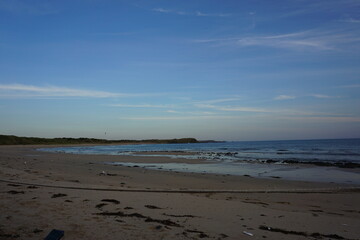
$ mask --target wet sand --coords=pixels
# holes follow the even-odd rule
[[[65,231],[65,239],[294,239],[360,239],[360,192],[355,185],[288,181],[281,179],[261,179],[245,176],[233,176],[213,174],[200,174],[146,170],[139,167],[111,166],[102,162],[173,163],[183,163],[189,160],[164,157],[77,155],[34,151],[41,146],[1,146],[0,151],[0,205],[1,209],[0,222],[0,239],[43,239],[53,228]]]

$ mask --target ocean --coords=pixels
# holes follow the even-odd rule
[[[105,164],[131,166],[137,166],[145,168],[166,171],[171,171],[205,173],[220,174],[241,175],[270,178],[281,178],[293,180],[346,183],[360,184],[360,139],[332,139],[330,140],[301,140],[279,141],[244,141],[230,142],[175,144],[156,144],[122,145],[85,146],[73,147],[45,148],[39,150],[44,151],[59,152],[75,154],[133,155],[139,156],[168,156],[174,158],[182,158],[198,160],[203,160],[203,164],[165,163],[135,163],[114,162]],[[162,152],[161,155],[157,155],[156,152]],[[184,156],[183,152],[190,153]]]

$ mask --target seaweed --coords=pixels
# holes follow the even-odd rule
[[[138,218],[145,219],[145,222],[154,222],[162,224],[168,226],[180,227],[182,226],[170,220],[166,219],[167,220],[154,219],[148,216],[145,216],[141,214],[137,213],[135,213],[127,214],[120,211],[117,212],[107,212],[95,213],[96,215],[109,216],[128,217],[134,217]]]
[[[146,208],[153,209],[163,209],[158,207],[157,206],[151,205],[145,205]]]
[[[108,204],[102,203],[98,204],[95,206],[95,207],[99,209],[107,205]]]
[[[104,202],[108,202],[116,204],[120,204],[120,201],[113,199],[103,199],[100,201]]]
[[[198,216],[190,215],[176,215],[163,213],[164,216],[175,217],[181,217],[179,218],[183,217],[188,218],[194,218]]]
[[[23,191],[19,191],[11,190],[6,193],[13,194],[22,194],[26,193]]]
[[[67,194],[57,193],[59,194],[53,194],[51,198],[56,198],[63,197],[67,196]]]

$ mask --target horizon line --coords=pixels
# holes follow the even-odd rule
[[[251,140],[227,140],[205,139],[199,139],[195,137],[184,137],[162,138],[156,138],[134,139],[131,138],[129,139],[123,138],[125,139],[111,139],[107,138],[87,137],[64,137],[66,136],[58,137],[48,137],[20,136],[16,135],[0,134],[0,136],[11,136],[23,138],[34,138],[53,139],[60,138],[79,139],[83,138],[84,139],[92,139],[110,141],[140,141],[159,140],[190,139],[194,139],[200,142],[208,141],[221,142],[248,142],[277,141],[311,141],[332,140],[353,140],[360,139],[360,135],[359,137],[337,138],[315,138],[293,139],[273,139]]]

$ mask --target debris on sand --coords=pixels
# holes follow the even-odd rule
[[[120,211],[116,212],[107,212],[95,213],[96,215],[109,216],[128,217],[134,217],[138,218],[145,219],[145,222],[154,222],[162,224],[168,226],[181,227],[180,225],[170,220],[166,220],[154,219],[150,217],[142,215],[143,214],[135,213],[127,214]]]
[[[250,200],[246,200],[241,202],[253,204],[257,204],[265,206],[268,206],[270,204],[263,202],[261,202],[257,200],[252,201]]]
[[[100,201],[105,202],[107,202],[116,204],[120,204],[120,201],[113,199],[103,199]]]
[[[56,198],[63,197],[67,196],[67,194],[57,193],[59,194],[53,194],[51,198]]]
[[[97,175],[102,176],[117,176],[117,174],[108,173],[104,171],[103,171]]]
[[[164,216],[175,217],[183,218],[181,217],[188,218],[193,218],[197,217],[200,218],[198,216],[190,215],[176,215],[163,213]]]
[[[198,233],[198,237],[201,238],[209,238],[209,236],[205,233],[201,231],[195,230],[191,230],[187,229],[183,234],[186,236],[187,236],[186,232],[189,233]]]
[[[244,234],[250,236],[255,236],[251,233],[246,231],[243,231]]]
[[[145,205],[146,208],[153,209],[162,209],[162,208],[152,205]]]
[[[37,228],[33,230],[33,234],[34,232],[35,234],[43,232],[43,230],[39,229],[37,229]]]
[[[26,193],[23,191],[19,191],[11,190],[6,193],[13,194],[22,194]]]
[[[19,187],[22,185],[14,184],[7,184],[8,186]]]
[[[168,226],[181,227],[180,225],[172,221],[167,219],[165,220],[154,219],[149,217],[144,221],[147,222],[153,222],[162,224]]]
[[[95,206],[95,207],[99,209],[107,205],[108,204],[102,203],[98,204]]]
[[[324,238],[341,239],[345,239],[345,238],[336,234],[330,234],[310,233],[296,231],[290,230],[290,231],[288,230],[277,228],[270,227],[262,225],[258,227],[260,228],[259,229],[268,231],[281,233],[286,234],[302,236],[307,237],[320,238]]]

